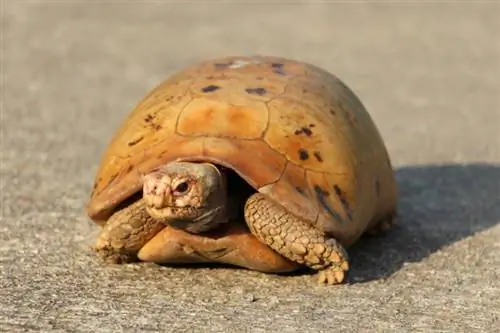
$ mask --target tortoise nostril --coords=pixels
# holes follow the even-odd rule
[[[146,182],[144,185],[144,192],[147,194],[156,194],[158,189],[158,185],[153,182]]]

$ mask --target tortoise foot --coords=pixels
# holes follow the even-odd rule
[[[256,237],[287,258],[299,264],[305,265],[318,272],[318,281],[329,285],[343,283],[345,274],[349,270],[348,256],[342,245],[335,238],[328,238],[321,232],[308,223],[289,213],[285,209],[269,200],[259,192],[248,199],[245,210],[245,217],[251,231]]]

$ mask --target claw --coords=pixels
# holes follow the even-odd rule
[[[345,274],[344,270],[338,267],[330,267],[321,271],[317,274],[318,279],[318,283],[323,284],[333,285],[342,283],[344,279],[345,275]]]
[[[330,284],[337,283],[341,283],[344,279],[344,277],[345,275],[343,270],[336,270],[332,272],[332,274],[335,278],[335,280],[331,282],[330,283]]]
[[[333,251],[329,257],[329,259],[330,261],[335,263],[339,263],[341,262],[341,258],[339,254],[335,251]]]
[[[327,281],[326,270],[324,270],[319,272],[318,273],[317,275],[318,279],[318,283],[321,284],[325,283]]]

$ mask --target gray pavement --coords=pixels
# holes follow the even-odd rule
[[[500,2],[472,1],[376,4],[235,4],[197,3],[101,1],[2,1],[1,176],[2,212],[0,226],[0,332],[133,332],[137,331],[196,332],[499,332],[500,292],[500,151],[500,22]],[[83,213],[97,166],[106,144],[126,113],[159,81],[185,65],[210,57],[236,54],[272,54],[308,61],[334,72],[356,91],[370,111],[386,141],[395,166],[400,187],[402,224],[384,237],[364,240],[350,250],[353,261],[348,284],[334,287],[317,286],[312,275],[277,276],[230,268],[173,268],[144,264],[115,266],[105,265],[87,250],[98,230]]]

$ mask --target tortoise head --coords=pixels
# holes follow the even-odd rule
[[[228,220],[224,218],[226,212],[227,194],[225,179],[218,169],[214,165],[206,163],[178,162],[173,162],[161,166],[150,172],[144,176],[143,195],[147,211],[151,217],[162,220],[167,225],[193,233],[199,233],[209,230]]]

